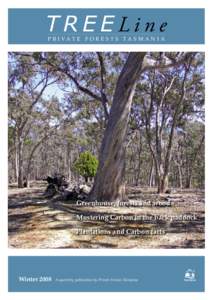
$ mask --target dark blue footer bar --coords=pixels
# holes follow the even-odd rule
[[[94,256],[9,256],[9,291],[12,292],[204,292],[204,256]]]

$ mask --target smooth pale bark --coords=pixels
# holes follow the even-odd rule
[[[168,188],[168,174],[164,174],[163,176],[159,176],[158,179],[158,191],[156,192],[161,193],[167,192],[166,191]]]
[[[15,157],[14,161],[15,159],[14,164],[14,181],[17,182],[18,180],[18,155],[17,151],[18,153],[17,148],[16,146],[15,153]]]
[[[157,180],[157,193],[165,193],[168,187],[168,182],[170,163],[172,155],[172,149],[175,131],[177,124],[182,103],[184,100],[185,92],[185,84],[189,68],[185,68],[181,89],[178,102],[177,101],[173,117],[171,128],[168,138],[168,143],[166,149],[162,149],[162,131],[165,124],[160,125],[158,121],[159,117],[159,113],[161,110],[161,106],[164,101],[167,94],[171,88],[175,78],[175,76],[172,80],[169,86],[165,89],[159,104],[157,108],[156,121],[155,126],[156,130],[155,134],[156,136],[155,141],[156,145],[155,150],[152,145],[152,140],[150,128],[151,128],[150,123],[150,114],[151,110],[149,110],[149,114],[147,114],[147,108],[145,108],[146,116],[146,130],[147,140],[155,165],[156,174]],[[152,107],[153,97],[151,97],[151,103],[150,108]],[[162,152],[166,153],[163,159],[162,157]]]
[[[72,174],[71,173],[71,167],[72,157],[71,144],[72,143],[68,142],[66,151],[67,161],[66,167],[67,169],[67,175],[68,181],[71,181]]]
[[[18,153],[17,151],[18,157],[18,188],[22,188],[24,187],[23,176],[23,142],[21,138],[19,138],[18,145]]]
[[[133,96],[137,81],[142,71],[142,64],[145,54],[141,52],[130,53],[118,79],[112,105],[107,126],[105,132],[100,151],[99,160],[99,165],[92,190],[89,196],[90,200],[105,201],[118,201],[125,198],[125,189],[123,180],[124,178],[125,144],[126,133]]]
[[[139,143],[138,158],[138,164],[136,172],[135,185],[138,186],[139,184],[140,175],[141,171],[142,162],[141,158],[142,148],[142,134],[143,133],[139,132]]]
[[[177,167],[178,173],[179,184],[178,184],[180,189],[182,189],[183,185],[182,174],[181,164],[179,163],[177,163]]]
[[[181,190],[183,186],[182,179],[182,171],[180,166],[178,167],[179,177],[179,186]]]
[[[148,186],[150,187],[154,186],[154,180],[153,182],[154,177],[153,179],[154,173],[154,161],[152,160],[149,174]]]

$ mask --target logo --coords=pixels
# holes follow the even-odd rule
[[[189,282],[195,282],[196,280],[196,274],[195,270],[189,269],[187,270],[186,271],[184,277],[184,281]]]

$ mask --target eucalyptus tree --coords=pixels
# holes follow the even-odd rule
[[[21,53],[22,59],[30,60],[29,64],[33,68],[39,68],[42,75],[46,74],[50,74],[51,79],[57,81],[58,87],[64,91],[67,107],[70,106],[65,113],[71,112],[70,117],[78,117],[75,132],[79,136],[82,127],[82,132],[86,132],[94,136],[96,133],[95,121],[99,128],[99,140],[102,137],[101,147],[98,146],[99,152],[99,164],[93,187],[90,196],[91,200],[105,201],[103,200],[113,201],[120,200],[125,198],[124,178],[125,168],[125,154],[127,143],[127,133],[130,113],[134,98],[134,94],[138,81],[144,90],[137,88],[142,98],[152,84],[143,83],[144,79],[151,81],[151,75],[157,72],[166,74],[166,70],[177,70],[181,68],[181,76],[170,81],[170,75],[165,84],[162,84],[163,91],[158,87],[157,93],[163,98],[157,100],[158,112],[151,119],[150,125],[152,126],[152,119],[157,120],[158,126],[157,132],[160,132],[161,120],[161,112],[163,104],[173,85],[178,85],[178,89],[176,95],[172,94],[172,106],[177,106],[179,111],[181,111],[181,104],[184,100],[183,75],[187,80],[187,75],[184,68],[188,66],[189,62],[194,55],[193,53],[144,53],[140,52],[134,53],[99,53],[89,52],[83,53],[79,52],[71,53],[66,52],[52,53],[36,53]],[[178,112],[172,120],[174,124],[172,131],[172,138],[167,140],[171,143],[178,121]],[[171,156],[171,147],[167,146],[167,154],[165,160],[170,162]],[[151,135],[153,129],[144,124],[146,127],[146,135],[150,131]],[[145,104],[148,115],[149,99]],[[164,82],[163,78],[160,78],[159,85]],[[160,143],[158,143],[157,148],[160,153]],[[72,109],[74,105],[76,109],[75,113]],[[170,117],[165,121],[170,122]],[[47,84],[51,84],[48,79]],[[89,149],[83,149],[90,151],[94,151]],[[169,171],[164,170],[164,174]],[[146,114],[144,106],[144,114]]]
[[[30,56],[23,56],[16,53],[11,53],[9,57],[9,69],[8,92],[9,120],[9,124],[10,128],[13,128],[14,138],[14,147],[16,164],[15,165],[17,169],[16,172],[17,176],[18,186],[21,189],[24,185],[24,148],[32,127],[39,113],[40,107],[43,100],[43,95],[46,88],[55,83],[58,79],[52,76],[52,75],[48,68],[44,69],[40,73],[40,67],[34,64]]]
[[[143,74],[142,78],[137,88],[135,101],[140,110],[141,117],[140,122],[141,126],[145,126],[146,132],[146,138],[154,163],[157,177],[158,193],[164,192],[168,186],[168,181],[170,166],[172,155],[172,149],[174,138],[188,120],[197,117],[196,110],[201,110],[204,102],[204,73],[202,69],[202,55],[194,53],[187,58],[182,65],[177,66],[166,69],[155,69]]]

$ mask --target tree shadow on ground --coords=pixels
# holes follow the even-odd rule
[[[49,199],[44,198],[41,190],[38,190],[31,193],[27,192],[23,194],[19,193],[15,193],[9,198],[8,207],[9,211],[8,222],[8,232],[10,237],[20,233],[30,232],[31,230],[39,232],[43,232],[47,231],[56,232],[70,231],[78,226],[81,228],[94,228],[115,230],[139,228],[143,230],[153,229],[153,230],[158,228],[165,229],[167,233],[175,235],[181,233],[189,234],[204,233],[204,211],[199,209],[197,219],[194,221],[182,222],[177,221],[168,222],[163,220],[149,221],[144,222],[140,221],[133,222],[129,220],[120,220],[110,223],[99,220],[85,221],[83,222],[76,219],[76,215],[79,214],[83,216],[99,216],[106,217],[112,213],[116,217],[123,215],[122,209],[118,213],[116,208],[116,210],[103,211],[97,207],[90,209],[86,207],[76,207],[74,202],[63,202],[60,197]],[[102,241],[98,241],[94,239],[86,240],[80,239],[76,236],[74,237],[75,247],[71,244],[69,245],[54,247],[58,248],[118,248],[118,237],[112,238],[108,242]],[[194,240],[196,239],[186,239],[178,245],[164,244],[158,244],[161,249],[162,248],[204,248],[204,239]],[[127,241],[145,240],[158,239],[158,243],[160,238],[155,236],[151,237],[143,235],[141,236],[131,236],[125,237],[126,241],[125,248],[130,248],[131,246],[127,244]],[[125,208],[124,214],[128,216],[134,216],[137,211],[137,207],[131,208],[127,213],[128,208]],[[151,216],[151,213],[145,211],[145,207],[140,209],[145,216]],[[184,213],[190,214],[190,210],[185,212]]]

